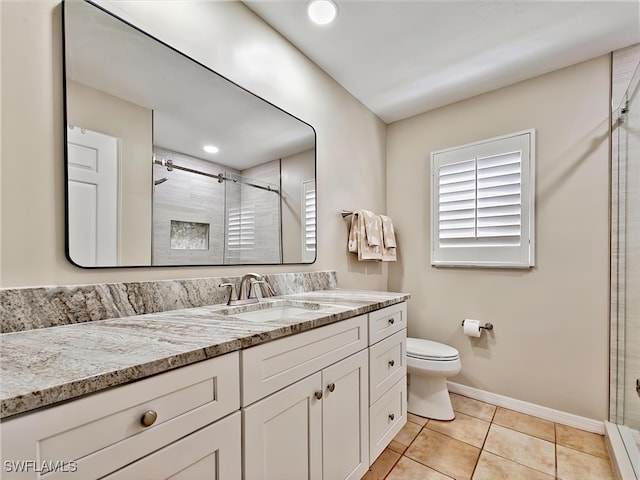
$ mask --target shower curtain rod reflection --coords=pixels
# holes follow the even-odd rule
[[[279,194],[279,190],[270,186],[263,186],[250,182],[226,177],[223,173],[215,174],[204,172],[179,165],[174,164],[171,159],[157,159],[154,154],[153,163],[167,168],[167,171],[171,171],[174,169],[205,176],[217,179],[218,183],[222,183],[224,181],[230,181],[234,183],[238,183]]]

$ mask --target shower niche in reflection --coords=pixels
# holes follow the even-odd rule
[[[315,259],[316,138],[314,128],[94,3],[83,0],[63,0],[64,41],[67,201],[67,259],[80,267],[105,267],[313,263]],[[106,157],[95,145],[94,139],[111,138],[109,197],[98,174],[104,171]],[[180,17],[164,18],[164,11],[154,10],[153,30],[161,36],[165,22],[174,29],[180,25]],[[143,16],[138,9],[154,8],[148,2],[132,3],[117,9],[122,12],[130,11],[131,18]],[[223,2],[210,2],[201,13],[215,17],[221,10],[234,7]],[[93,170],[95,178],[87,179],[86,170]],[[212,144],[216,149],[203,149]]]

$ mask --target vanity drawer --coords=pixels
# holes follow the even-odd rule
[[[305,332],[280,339],[250,348],[241,351],[242,371],[242,406],[246,406],[317,371],[367,347],[367,315],[362,315]]]
[[[370,369],[369,373],[370,381],[369,380],[370,389],[369,400],[371,405],[377,401],[381,396],[401,379],[405,377],[407,369],[406,364],[406,330],[404,329],[369,347],[369,361]]]
[[[407,421],[407,389],[406,378],[403,378],[397,383],[375,403],[370,408],[370,463],[372,464],[379,455],[389,444],[396,434],[400,431]]]
[[[407,327],[407,310],[406,301],[369,313],[369,344],[371,345]]]
[[[241,480],[241,415],[239,411],[180,440],[104,478],[106,480],[174,479],[187,480]]]
[[[239,353],[234,352],[216,358],[180,368],[129,384],[114,388],[3,422],[3,462],[14,460],[36,459],[40,462],[69,463],[78,474],[77,478],[97,478],[155,451],[234,411],[239,409]],[[142,416],[149,411],[156,412],[157,418],[146,428],[142,423]],[[61,470],[43,475],[46,479],[65,478],[70,472]],[[149,422],[154,415],[147,415]]]

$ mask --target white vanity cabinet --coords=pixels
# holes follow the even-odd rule
[[[406,344],[407,310],[406,301],[371,312],[369,316],[369,336],[370,412],[369,416],[370,434],[370,462],[373,463],[404,425],[407,421]]]
[[[364,315],[241,351],[243,370],[243,447],[245,480],[301,480],[305,479],[322,480],[360,479],[369,468],[368,391],[367,315]],[[254,402],[261,394],[265,397]]]
[[[56,480],[68,478],[122,480],[161,479],[184,480],[359,480],[406,422],[406,303],[401,303],[371,312],[162,373],[53,406],[8,418],[0,423],[2,470],[2,479]]]
[[[5,420],[0,425],[2,440],[2,479],[64,479],[68,478],[89,479],[106,478],[119,480],[145,478],[194,480],[241,479],[241,432],[239,408],[239,353],[235,352],[174,370],[58,405]]]

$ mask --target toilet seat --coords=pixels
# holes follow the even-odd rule
[[[424,339],[414,338],[407,338],[407,357],[418,359],[436,361],[454,361],[459,359],[459,352],[454,348],[448,345]]]

